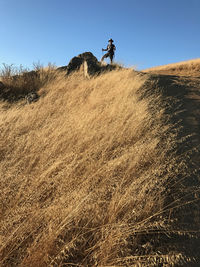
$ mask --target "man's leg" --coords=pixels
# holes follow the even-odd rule
[[[113,61],[114,54],[110,54],[110,56],[109,54],[111,65]]]
[[[107,53],[101,58],[101,62],[106,58],[110,56],[109,53]]]

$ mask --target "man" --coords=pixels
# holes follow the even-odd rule
[[[112,43],[115,42],[111,39],[108,40],[109,44],[108,44],[106,49],[102,49],[102,51],[109,51],[101,58],[101,62],[106,58],[110,57],[108,58],[110,58],[111,65],[113,60],[114,54],[114,52],[116,49],[115,45]]]

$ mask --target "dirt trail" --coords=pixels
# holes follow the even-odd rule
[[[171,75],[167,75],[151,74],[150,77],[150,81],[155,83],[155,87],[162,93],[164,100],[166,97],[166,102],[171,98],[175,102],[170,104],[173,105],[169,108],[169,112],[174,112],[173,116],[174,122],[180,122],[181,126],[183,127],[182,132],[183,136],[191,135],[190,140],[192,147],[197,147],[200,143],[200,77],[187,77]]]
[[[195,170],[195,175],[193,175],[192,179],[188,179],[187,185],[192,186],[197,186],[200,190],[200,168],[199,164],[200,160],[200,98],[200,77],[192,77],[186,76],[151,74],[150,77],[150,81],[154,83],[160,92],[167,107],[166,111],[171,115],[172,115],[171,120],[174,125],[178,124],[180,126],[180,130],[178,136],[179,139],[182,139],[182,142],[178,144],[177,152],[183,153],[190,150],[191,151],[190,158],[188,162],[190,169]],[[149,90],[153,90],[152,89],[151,85]],[[200,222],[200,216],[199,218],[199,224]]]
[[[147,94],[151,94],[154,89],[159,91],[163,97],[163,100],[167,107],[166,112],[172,115],[171,119],[175,129],[177,124],[181,127],[178,136],[178,140],[182,139],[182,142],[177,142],[178,153],[184,153],[190,150],[190,156],[186,160],[189,167],[193,172],[193,174],[188,176],[183,185],[190,190],[190,194],[188,197],[187,201],[193,203],[191,206],[187,205],[179,212],[173,215],[176,219],[177,217],[180,225],[190,225],[192,231],[199,232],[200,226],[200,211],[199,207],[200,203],[200,168],[199,164],[200,160],[200,152],[199,154],[200,146],[200,77],[192,77],[158,74],[146,74],[150,75],[146,86]],[[200,258],[199,250],[200,246],[200,239],[193,238],[189,239],[183,237],[181,241],[185,246],[185,255],[191,256],[196,254],[198,264],[192,264],[187,266],[199,266]],[[179,240],[179,237],[174,236],[174,240]],[[180,190],[177,187],[176,190]]]

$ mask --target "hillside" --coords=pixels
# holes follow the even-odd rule
[[[168,75],[186,76],[193,77],[200,77],[200,59],[193,59],[195,60],[190,60],[166,65],[154,67],[144,70],[144,72]]]
[[[10,88],[1,94],[0,109],[0,181],[1,185],[0,204],[0,266],[178,266],[199,266],[200,259],[199,168],[199,135],[200,115],[199,100],[200,78],[195,78],[153,74],[136,72],[130,69],[117,69],[102,73],[89,79],[85,77],[80,69],[66,76],[64,72],[53,70],[37,86],[37,92],[40,97],[38,101],[27,105],[24,99],[16,96]],[[19,96],[25,91],[19,90]]]

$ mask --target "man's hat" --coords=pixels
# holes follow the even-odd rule
[[[111,39],[109,39],[108,42],[115,42]]]

